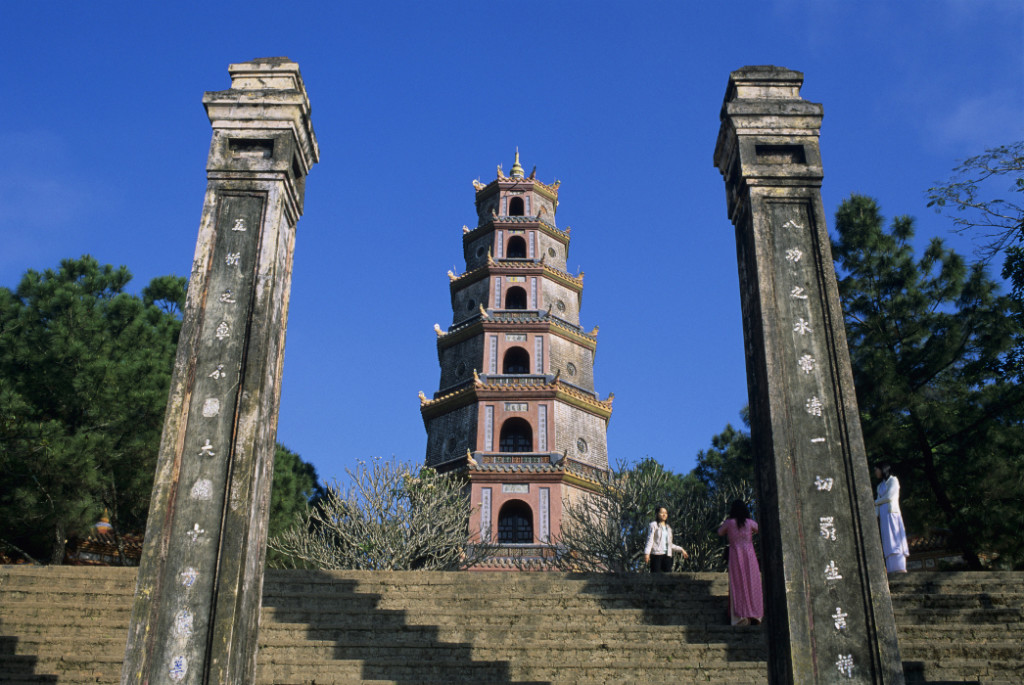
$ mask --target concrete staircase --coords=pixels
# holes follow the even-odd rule
[[[262,684],[555,682],[562,683],[766,683],[766,651],[761,627],[731,628],[726,619],[727,580],[724,574],[684,574],[670,577],[582,575],[542,573],[394,573],[269,571],[265,583],[257,682]],[[0,566],[0,683],[118,683],[136,569]],[[892,586],[907,682],[954,683],[1024,683],[1024,573],[920,573],[893,579]]]
[[[958,573],[924,572],[891,577],[890,586],[898,630],[905,675],[908,683],[1024,683],[1024,573]]]

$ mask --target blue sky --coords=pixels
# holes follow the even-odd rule
[[[0,82],[0,285],[14,287],[26,269],[45,269],[83,253],[132,269],[136,291],[157,275],[189,273],[202,205],[210,130],[201,102],[202,92],[229,88],[228,63],[284,54],[301,64],[323,159],[308,178],[305,214],[299,224],[278,438],[331,478],[369,455],[422,461],[426,440],[416,393],[436,391],[439,379],[433,323],[450,324],[447,269],[461,270],[461,226],[475,223],[472,180],[491,181],[500,162],[508,171],[517,145],[524,165],[545,182],[561,179],[558,225],[573,227],[569,264],[586,272],[581,322],[585,328],[601,325],[594,379],[601,395],[616,394],[608,441],[612,461],[653,457],[682,473],[747,401],[733,229],[726,216],[724,185],[711,161],[729,72],[747,64],[774,64],[805,72],[804,98],[825,104],[821,144],[825,172],[824,203],[829,215],[851,191],[875,196],[887,215],[917,215],[920,239],[942,235],[968,253],[972,244],[949,233],[951,224],[925,207],[924,191],[965,157],[1024,136],[1024,5],[1016,0],[704,2],[521,2],[354,3],[5,3],[0,10],[0,50],[5,64]]]

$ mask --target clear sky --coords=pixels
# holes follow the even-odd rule
[[[229,88],[228,63],[284,54],[299,63],[311,100],[322,160],[308,178],[305,213],[299,224],[278,438],[331,478],[368,455],[423,461],[426,439],[416,393],[437,391],[439,376],[433,323],[451,324],[447,269],[461,272],[461,226],[475,223],[473,180],[491,181],[500,162],[508,172],[517,145],[525,168],[543,181],[561,180],[558,226],[572,226],[569,269],[586,271],[581,323],[600,330],[594,380],[601,395],[616,394],[608,436],[611,461],[654,458],[683,473],[728,421],[737,424],[746,393],[734,236],[726,215],[724,184],[711,161],[729,72],[745,65],[773,64],[805,72],[804,98],[825,104],[821,143],[825,174],[823,200],[829,216],[851,191],[875,196],[887,215],[917,215],[920,237],[949,236],[950,222],[926,209],[924,191],[965,157],[1024,136],[1024,4],[1017,0],[672,2],[257,2],[73,3],[5,2],[0,9],[0,285],[14,287],[25,270],[56,267],[60,259],[90,253],[102,262],[130,267],[137,292],[155,275],[189,275],[203,197],[210,128],[200,100],[204,91]],[[971,244],[951,236],[968,253]]]

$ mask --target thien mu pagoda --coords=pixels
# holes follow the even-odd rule
[[[429,399],[421,393],[421,411],[427,433],[426,465],[442,472],[457,470],[468,475],[473,508],[470,538],[493,542],[520,559],[548,557],[558,539],[564,503],[598,487],[608,473],[606,430],[612,411],[612,396],[602,400],[594,390],[593,369],[598,328],[585,332],[579,322],[584,273],[573,275],[566,270],[571,228],[556,227],[559,180],[549,185],[536,179],[536,169],[526,177],[517,153],[508,177],[498,165],[497,178],[486,185],[474,180],[477,227],[463,227],[464,274],[449,273],[453,319],[446,331],[435,325],[441,374],[439,390]]]

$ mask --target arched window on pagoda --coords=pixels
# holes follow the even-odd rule
[[[520,197],[512,197],[509,202],[509,216],[524,216],[524,200]]]
[[[498,542],[505,544],[529,544],[534,542],[533,529],[533,517],[531,507],[521,500],[511,500],[501,507],[498,517]]]
[[[527,258],[527,245],[525,240],[522,236],[516,235],[509,238],[506,250],[506,258]]]
[[[499,446],[500,452],[509,452],[513,453],[524,452],[531,452],[533,448],[533,440],[532,429],[528,421],[522,418],[514,417],[505,421],[500,431]]]
[[[525,310],[527,307],[527,292],[521,287],[515,286],[508,289],[505,294],[505,309]]]
[[[526,374],[530,373],[530,362],[529,353],[524,349],[520,347],[511,347],[506,351],[503,361],[503,374]]]

